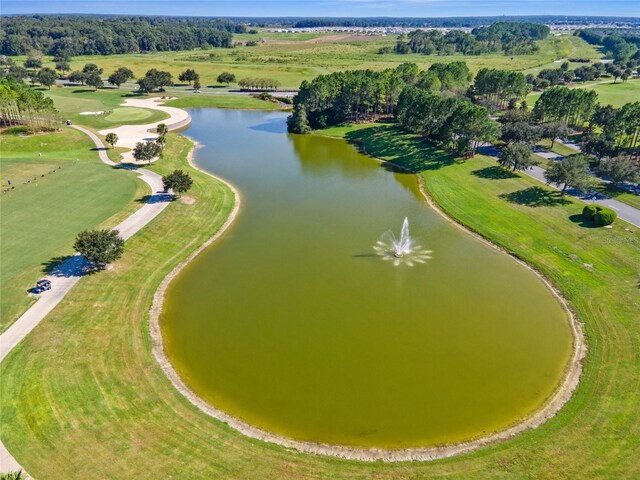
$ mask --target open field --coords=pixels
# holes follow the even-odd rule
[[[622,106],[626,103],[640,101],[640,79],[631,79],[624,83],[619,79],[615,85],[611,79],[603,79],[597,83],[590,83],[584,86],[578,83],[571,86],[571,88],[583,88],[593,90],[598,93],[598,100],[600,104],[605,105],[609,104],[618,108]],[[535,92],[527,96],[526,100],[532,107],[542,93]]]
[[[0,331],[4,329],[34,301],[26,292],[42,274],[44,265],[55,258],[73,253],[72,245],[76,234],[86,228],[116,225],[124,216],[139,207],[133,200],[147,194],[145,185],[132,174],[112,170],[99,161],[90,140],[74,129],[66,128],[61,132],[25,136],[7,131],[0,136],[2,188],[7,189],[7,180],[11,179],[14,189],[2,194],[0,202],[2,210],[0,229],[2,266],[0,273],[1,288]]]
[[[153,294],[166,274],[221,226],[234,202],[228,188],[185,164],[190,141],[170,133],[166,159],[149,167],[163,174],[177,167],[188,170],[194,178],[193,206],[175,202],[154,222],[128,242],[125,256],[110,270],[83,279],[60,306],[0,365],[3,441],[28,470],[38,478],[278,478],[394,478],[632,478],[640,475],[637,455],[640,449],[640,385],[638,380],[640,328],[633,320],[638,308],[638,266],[640,262],[640,239],[636,228],[629,232],[621,221],[611,229],[584,228],[575,216],[582,206],[579,201],[558,198],[556,194],[524,176],[503,173],[492,160],[482,157],[462,162],[426,146],[415,137],[398,133],[393,127],[359,126],[355,129],[341,127],[325,132],[364,142],[368,152],[421,172],[428,192],[451,215],[537,267],[562,290],[585,327],[589,348],[582,381],[575,395],[557,416],[540,428],[469,454],[434,462],[388,464],[352,462],[300,454],[249,439],[199,412],[172,388],[152,356],[147,320]]]
[[[601,54],[581,39],[570,35],[551,37],[540,42],[540,50],[532,55],[506,56],[497,54],[477,56],[427,56],[418,54],[402,55],[376,53],[382,47],[395,45],[396,35],[371,37],[373,36],[293,34],[279,34],[262,31],[256,35],[243,34],[236,39],[243,41],[265,39],[255,47],[239,46],[232,49],[219,49],[147,54],[74,57],[71,63],[72,70],[80,69],[87,63],[95,63],[104,69],[105,78],[118,67],[129,67],[138,78],[151,68],[170,71],[177,83],[178,74],[188,68],[194,68],[200,75],[203,88],[219,86],[216,77],[224,71],[234,73],[238,79],[245,77],[261,77],[279,80],[283,88],[297,88],[303,80],[309,80],[318,75],[341,70],[370,68],[376,70],[395,67],[404,62],[414,62],[424,69],[437,62],[448,62],[456,60],[465,60],[473,72],[485,67],[521,70],[534,69],[553,64],[555,60],[570,57],[600,58]],[[45,66],[53,66],[51,58],[46,57]]]

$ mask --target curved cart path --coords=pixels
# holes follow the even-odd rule
[[[35,304],[28,310],[0,336],[0,362],[27,336],[64,297],[85,273],[89,264],[80,254],[76,254],[56,267],[54,271],[46,277],[52,284],[52,289],[41,294]],[[149,223],[168,206],[169,202],[172,198],[170,194],[163,192],[162,177],[157,173],[147,170],[114,163],[108,157],[103,144],[99,137],[87,129],[77,126],[72,126],[90,137],[98,149],[99,157],[102,162],[114,168],[133,169],[139,174],[140,178],[150,186],[152,193],[149,197],[146,204],[131,215],[116,227],[123,239],[127,240]],[[22,469],[0,440],[0,473],[16,471]],[[138,132],[152,128],[154,124],[137,126],[134,130]],[[186,117],[182,116],[180,120],[189,120],[189,115],[185,111]],[[154,108],[171,108],[154,105]],[[153,108],[146,105],[145,108]]]
[[[137,142],[144,140],[153,140],[159,136],[149,131],[154,129],[160,124],[165,124],[171,130],[182,128],[190,123],[190,116],[188,112],[178,108],[165,106],[158,103],[166,101],[155,97],[143,99],[135,98],[130,98],[126,99],[122,106],[127,107],[134,107],[157,110],[163,111],[169,115],[168,119],[149,124],[137,125],[123,125],[116,128],[100,130],[98,133],[104,136],[108,133],[116,133],[118,136],[118,141],[115,146],[130,149],[122,154],[122,161],[128,163],[137,163],[132,154],[132,151]]]

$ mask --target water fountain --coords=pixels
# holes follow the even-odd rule
[[[386,231],[374,245],[374,251],[385,260],[392,260],[396,266],[402,263],[412,266],[416,263],[424,263],[431,258],[432,250],[426,250],[416,243],[410,234],[408,218],[404,218],[399,238],[397,238],[392,231]]]

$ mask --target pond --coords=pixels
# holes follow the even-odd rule
[[[167,355],[186,384],[209,404],[256,427],[297,440],[362,447],[399,448],[431,446],[465,441],[507,428],[541,407],[558,387],[572,352],[572,333],[565,311],[552,293],[532,271],[449,222],[426,204],[414,175],[391,172],[341,139],[286,134],[285,114],[196,108],[186,134],[201,144],[195,155],[196,165],[233,183],[241,193],[241,209],[229,230],[182,271],[169,286],[160,320]],[[372,248],[383,233],[391,228],[397,234],[405,217],[409,219],[412,236],[433,254],[423,263],[412,266],[385,261]]]

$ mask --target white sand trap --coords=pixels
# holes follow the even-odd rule
[[[93,112],[90,111],[86,112],[81,112],[80,115],[100,115],[106,113],[103,111],[97,111]]]
[[[165,106],[158,104],[158,101],[163,102],[168,100],[168,97],[163,100],[156,97],[142,99],[126,99],[122,106],[129,107],[136,107],[163,111],[169,115],[169,118],[155,123],[140,125],[125,125],[115,128],[98,131],[101,136],[111,132],[116,133],[118,137],[117,147],[122,147],[130,150],[122,154],[122,162],[133,163],[139,163],[133,158],[132,151],[137,142],[156,139],[158,134],[149,131],[155,129],[159,123],[165,123],[170,129],[177,124],[188,119],[189,115],[187,111],[178,108]]]

